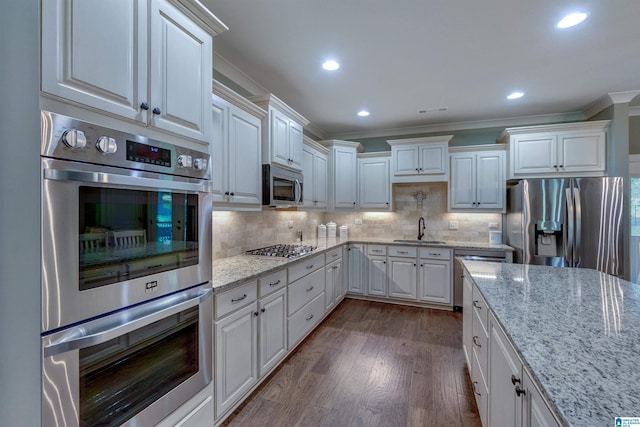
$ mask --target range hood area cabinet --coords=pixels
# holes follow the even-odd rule
[[[510,128],[505,129],[498,140],[499,143],[507,143],[509,147],[509,179],[575,176],[606,176],[606,153],[607,135],[610,121],[605,120]]]
[[[225,86],[214,80],[213,87],[212,104],[213,130],[211,146],[212,176],[212,189],[214,210],[254,210],[258,211],[262,209],[262,180],[261,153],[262,121],[266,116],[265,111]]]
[[[304,126],[308,125],[309,121],[271,93],[248,98],[253,102],[267,111],[267,115],[262,124],[262,164],[274,164],[302,172],[303,130]]]
[[[449,178],[448,144],[454,135],[445,135],[443,136],[414,138],[391,140],[386,141],[391,147],[392,183],[448,182]]]
[[[48,0],[42,2],[42,59],[41,87],[45,104],[52,102],[54,106],[44,105],[51,110],[67,108],[54,103],[59,100],[82,111],[87,109],[157,131],[173,134],[201,143],[193,147],[199,149],[211,139],[211,105],[213,50],[213,36],[229,29],[199,2],[182,0],[140,0],[124,2],[88,2],[68,0]]]
[[[451,176],[449,184],[448,205],[448,212],[462,212],[479,213],[483,212],[504,213],[506,206],[506,145],[485,145],[458,147],[450,147],[450,172]]]

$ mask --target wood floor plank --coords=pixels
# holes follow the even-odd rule
[[[251,397],[225,422],[224,426],[377,426],[480,426],[479,417],[472,392],[461,344],[462,316],[458,313],[347,299],[341,303]]]

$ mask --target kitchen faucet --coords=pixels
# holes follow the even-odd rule
[[[424,237],[424,231],[426,227],[424,217],[420,217],[419,221],[418,222],[418,235],[417,239],[420,240]]]

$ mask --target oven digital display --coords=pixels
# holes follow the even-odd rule
[[[127,140],[126,142],[127,146],[127,160],[156,165],[171,167],[171,151],[167,149],[162,148]]]

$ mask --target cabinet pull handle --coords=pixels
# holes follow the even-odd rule
[[[476,381],[475,380],[472,384],[472,386],[474,393],[478,395],[479,396],[481,396],[481,393],[478,392],[476,388],[476,385],[479,383]]]
[[[473,302],[473,306],[478,309],[482,309],[483,308],[479,305],[478,300],[474,300]]]
[[[429,255],[432,256],[441,256],[441,253],[431,253],[430,251]]]
[[[513,385],[516,385],[517,383],[521,383],[521,380],[518,378],[514,376],[516,375],[512,375],[511,377],[511,381]]]
[[[332,254],[332,258],[333,256],[334,258],[338,256],[338,255],[339,254],[336,253]]]
[[[154,109],[153,107],[152,113],[155,115],[160,115],[161,113],[161,109],[159,107],[155,107]]]
[[[312,313],[310,316],[306,318],[306,321],[308,321],[312,319],[313,319],[314,315]]]
[[[241,301],[247,298],[247,294],[245,294],[241,297],[236,299],[231,299],[231,302],[234,303]]]
[[[518,385],[516,385],[515,388],[515,392],[518,397],[522,395],[526,395],[526,391],[523,389]]]
[[[402,254],[408,254],[408,251],[397,251],[397,253]]]
[[[141,110],[145,110],[145,111],[149,110],[149,106],[148,103],[144,102],[142,102],[139,107],[140,107]]]
[[[309,292],[315,288],[312,286],[310,288],[306,289],[306,292]]]
[[[478,336],[473,336],[473,344],[480,348],[482,347],[481,344],[480,344],[477,342]]]
[[[269,286],[275,286],[281,283],[281,281],[279,280],[275,281],[277,282],[271,283],[270,282]]]
[[[307,269],[311,269],[315,266],[312,264],[310,265],[309,265],[305,268]]]

